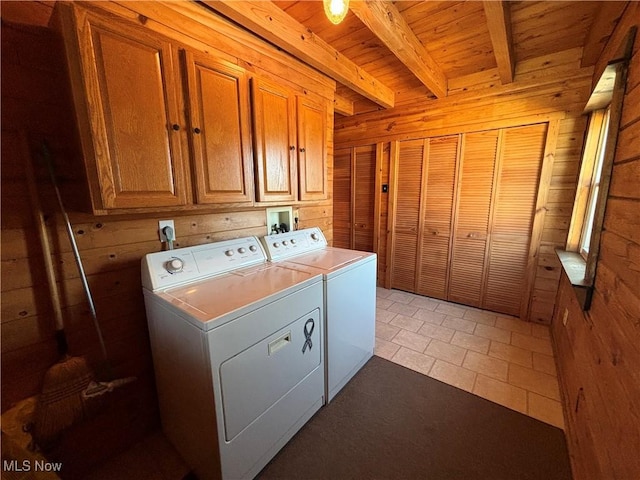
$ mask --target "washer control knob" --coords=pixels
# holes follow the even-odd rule
[[[246,251],[247,250],[243,247],[240,247],[238,250],[238,251],[240,254],[244,254]]]
[[[280,246],[281,245],[277,242],[274,242],[273,245],[274,248],[279,248]]]
[[[232,250],[227,250],[226,252],[225,250],[225,255],[229,257],[233,256],[235,252]]]
[[[172,274],[177,273],[183,270],[184,264],[183,260],[180,259],[176,257],[174,257],[165,263],[165,268],[168,272]]]
[[[255,245],[251,245],[249,248],[249,249],[251,252],[255,252],[257,251],[257,247]]]
[[[317,233],[313,233],[312,232],[311,237],[314,241],[318,241],[319,239],[319,237]]]
[[[282,242],[283,246],[286,246],[290,243],[286,240],[285,240]]]
[[[296,242],[295,239],[291,239],[290,242],[293,246]]]

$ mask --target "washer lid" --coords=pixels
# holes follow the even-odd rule
[[[338,269],[372,255],[367,252],[328,247],[324,249],[293,257],[287,259],[287,263],[296,264],[315,267],[321,270],[330,271]]]
[[[309,285],[321,280],[321,274],[294,270],[267,264],[239,270],[179,287],[155,293],[161,298],[187,313],[191,322],[204,330],[208,330],[224,323],[229,320]]]

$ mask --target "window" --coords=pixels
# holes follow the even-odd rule
[[[579,251],[585,260],[588,256],[592,233],[593,229],[593,225],[599,191],[609,123],[610,111],[607,109],[593,112],[591,115],[588,133],[587,146],[592,148],[585,148],[583,159],[583,171],[588,177],[588,182],[584,179],[582,195],[582,201],[586,201],[585,205],[576,205],[576,208],[584,209],[584,213],[579,244]]]

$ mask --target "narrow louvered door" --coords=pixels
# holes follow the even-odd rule
[[[353,167],[353,195],[352,199],[353,211],[353,237],[352,249],[372,252],[374,248],[374,218],[376,162],[376,145],[355,148],[355,161]]]
[[[481,306],[488,230],[489,231],[491,207],[493,191],[495,161],[498,144],[499,132],[495,130],[484,132],[464,134],[459,165],[457,201],[448,296],[448,300],[474,306]]]
[[[351,199],[352,149],[337,149],[334,153],[333,201],[333,246],[343,248],[351,248]]]
[[[421,212],[422,222],[419,238],[417,293],[424,295],[443,299],[447,299],[447,285],[449,270],[449,262],[450,240],[452,228],[452,212],[454,204],[456,162],[459,144],[459,135],[428,139],[426,145],[427,151],[424,169],[422,193],[424,199]]]
[[[491,310],[514,315],[519,315],[521,299],[525,282],[525,274],[540,171],[544,152],[547,124],[541,124],[530,126],[505,129],[497,173],[495,199],[491,230],[484,292],[483,307]]]
[[[415,292],[416,282],[416,267],[418,239],[419,218],[421,195],[422,171],[424,159],[425,140],[397,142],[397,151],[392,165],[393,183],[393,198],[391,264],[390,284],[391,288]]]

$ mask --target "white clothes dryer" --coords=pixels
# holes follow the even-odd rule
[[[267,253],[269,260],[280,266],[310,273],[322,273],[324,289],[324,314],[326,393],[327,403],[331,401],[335,396],[373,355],[375,338],[376,285],[377,257],[374,253],[330,247],[320,228],[310,228],[286,233],[266,236],[261,239]]]
[[[142,260],[142,279],[163,430],[200,479],[252,479],[324,403],[323,300],[322,278],[320,274],[283,268],[267,263],[265,252],[256,236],[149,254]]]

